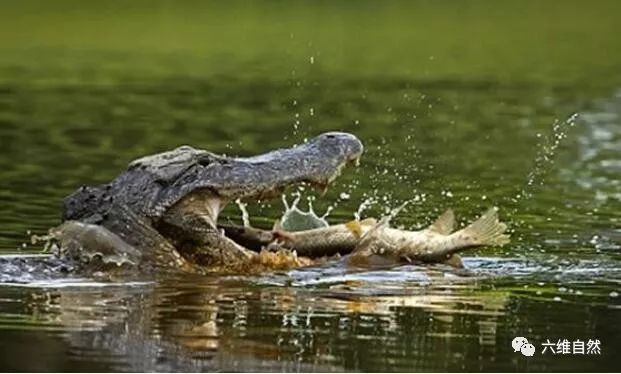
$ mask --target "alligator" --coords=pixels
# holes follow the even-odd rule
[[[341,132],[328,132],[311,139],[301,145],[272,151],[253,157],[227,157],[187,146],[182,146],[170,151],[140,158],[129,163],[127,169],[109,183],[90,187],[82,186],[63,201],[62,224],[50,231],[49,238],[57,239],[64,255],[83,267],[89,266],[93,269],[104,268],[108,265],[147,268],[163,268],[193,271],[208,269],[234,268],[237,263],[241,266],[256,257],[256,253],[228,238],[217,226],[218,216],[227,203],[237,200],[261,200],[280,196],[287,187],[300,184],[308,184],[324,191],[347,164],[357,163],[363,152],[363,145],[355,135]]]
[[[329,226],[325,220],[316,216],[313,211],[303,212],[296,208],[296,202],[285,213],[271,231],[246,226],[218,225],[218,216],[227,203],[272,198],[281,195],[288,186],[306,183],[325,191],[346,165],[359,162],[364,146],[354,135],[329,131],[300,145],[246,158],[221,156],[207,151],[185,146],[132,161],[122,173],[109,183],[90,187],[82,186],[63,201],[62,224],[52,229],[44,239],[57,243],[55,257],[31,261],[27,259],[0,260],[0,265],[10,279],[24,269],[49,274],[54,271],[84,274],[117,274],[119,269],[155,273],[167,271],[208,272],[216,271],[251,272],[289,268],[321,263],[333,255],[348,255],[348,264],[366,264],[379,257],[391,264],[404,261],[441,262],[458,267],[462,264],[457,253],[463,249],[487,245],[502,245],[508,242],[505,225],[498,221],[496,210],[491,210],[469,226],[452,234],[455,219],[450,209],[426,230],[410,231],[389,228],[389,221],[401,208],[381,220],[367,219]]]

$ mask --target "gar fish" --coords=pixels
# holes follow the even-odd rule
[[[443,262],[456,267],[462,267],[463,265],[457,253],[466,249],[483,246],[501,246],[509,242],[509,235],[505,234],[507,226],[498,219],[497,208],[490,208],[479,219],[462,229],[454,232],[455,221],[454,212],[450,209],[437,218],[435,222],[424,230],[416,231],[402,230],[390,227],[389,223],[394,214],[379,221],[373,219],[357,220],[327,227],[295,232],[275,231],[275,236],[287,247],[296,251],[298,255],[312,257],[331,255],[338,253],[351,253],[351,260],[357,262],[378,255],[383,258],[409,262]]]

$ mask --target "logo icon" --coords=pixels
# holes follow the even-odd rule
[[[535,351],[535,347],[533,344],[527,343],[523,345],[522,346],[520,349],[521,352],[524,356],[531,357],[534,355]]]
[[[512,341],[511,345],[514,350],[514,352],[520,352],[525,356],[529,357],[533,356],[535,352],[535,348],[534,345],[530,344],[526,338],[524,337],[515,337]]]

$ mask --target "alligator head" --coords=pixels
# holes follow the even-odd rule
[[[331,132],[320,135],[303,144],[291,148],[279,149],[257,156],[244,158],[222,157],[209,152],[199,151],[186,146],[171,152],[180,153],[175,157],[191,154],[195,163],[172,178],[174,180],[162,195],[159,205],[166,210],[170,204],[178,201],[189,193],[199,190],[206,190],[220,198],[229,201],[237,199],[258,199],[274,197],[281,193],[286,187],[301,183],[307,183],[323,190],[340,174],[342,168],[349,163],[357,162],[363,151],[363,145],[357,137],[348,133]],[[156,165],[162,173],[161,160],[152,159],[165,157],[165,153],[146,159],[138,160],[133,164]],[[164,164],[168,167],[174,164],[169,161]]]
[[[148,250],[160,241],[156,236],[161,235],[178,249],[189,244],[196,247],[205,247],[228,255],[221,262],[249,256],[245,249],[225,240],[216,227],[218,215],[227,203],[236,199],[262,199],[276,196],[289,186],[306,182],[323,190],[339,175],[342,168],[349,163],[357,162],[363,151],[363,146],[359,139],[353,135],[339,132],[330,132],[319,135],[300,145],[289,148],[275,150],[255,157],[227,157],[185,146],[169,151],[138,159],[130,163],[126,171],[109,183],[94,187],[82,187],[64,200],[63,220],[72,220],[98,225],[114,233],[134,247]],[[147,249],[145,243],[152,243]]]

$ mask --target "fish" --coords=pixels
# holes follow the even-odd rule
[[[289,248],[296,251],[298,255],[312,258],[340,254],[342,255],[351,253],[356,247],[363,235],[370,230],[378,223],[376,219],[372,218],[368,218],[363,220],[331,225],[324,227],[317,228],[299,231],[287,231],[278,229],[272,230],[273,238],[273,246]]]
[[[273,234],[276,241],[281,245],[295,251],[298,255],[312,257],[329,256],[337,254],[349,254],[349,261],[353,264],[361,264],[378,257],[386,260],[410,263],[443,263],[455,267],[463,267],[463,263],[458,253],[467,249],[485,246],[503,246],[510,242],[510,236],[506,233],[507,225],[499,221],[497,207],[491,207],[474,222],[462,229],[455,231],[455,216],[452,210],[448,209],[427,228],[417,231],[404,230],[390,227],[390,221],[403,206],[401,206],[390,215],[378,220],[371,218],[302,231],[290,232],[275,230]]]

